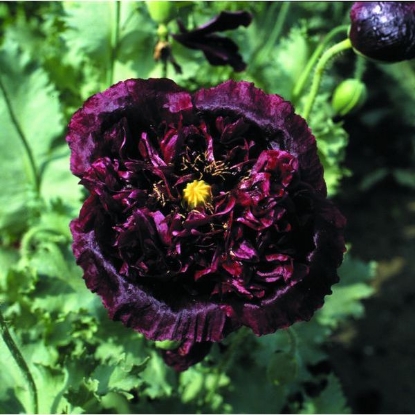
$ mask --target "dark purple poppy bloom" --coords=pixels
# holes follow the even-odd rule
[[[191,49],[201,50],[210,64],[215,66],[222,65],[230,65],[237,72],[242,71],[247,67],[243,61],[241,56],[238,52],[238,46],[230,39],[222,36],[218,36],[215,32],[235,29],[242,25],[246,27],[252,22],[252,15],[246,11],[230,12],[223,11],[216,17],[204,25],[196,29],[189,31],[185,28],[182,22],[178,22],[181,34],[172,34],[172,37],[178,42]]]
[[[71,169],[90,193],[81,210],[80,216],[71,223],[74,255],[84,271],[84,278],[89,289],[99,294],[112,319],[119,320],[153,340],[173,340],[182,342],[178,349],[165,352],[165,361],[180,371],[202,359],[211,346],[242,326],[250,327],[256,335],[268,334],[302,320],[309,320],[338,279],[337,272],[345,249],[343,236],[344,218],[327,198],[322,166],[318,159],[315,139],[304,120],[294,113],[292,105],[279,96],[266,94],[250,83],[231,81],[191,94],[168,79],[129,79],[91,97],[70,121],[67,139],[71,149]]]
[[[387,62],[396,62],[411,59],[415,57],[415,2],[354,2],[350,13],[351,25],[349,36],[354,49],[367,57],[380,61]]]

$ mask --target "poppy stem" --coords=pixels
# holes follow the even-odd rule
[[[344,32],[348,30],[349,25],[343,25],[335,28],[328,33],[316,49],[308,61],[306,67],[299,78],[294,87],[292,94],[291,101],[295,103],[299,97],[310,74],[319,57],[327,46],[332,40],[335,37],[339,34]]]
[[[9,350],[27,383],[32,400],[33,408],[33,413],[35,414],[39,413],[38,406],[38,395],[36,385],[26,362],[23,356],[15,342],[12,337],[9,331],[5,320],[0,309],[0,329],[1,335],[5,344]]]
[[[361,82],[364,73],[366,69],[367,59],[359,55],[357,55],[357,57],[354,75],[354,79],[360,80]]]
[[[290,349],[288,353],[292,355],[294,355],[297,349],[297,335],[294,330],[290,327],[288,327],[285,331],[287,334],[289,338],[290,344]]]
[[[112,36],[111,43],[111,59],[110,66],[108,74],[108,84],[111,85],[115,82],[114,81],[115,63],[117,58],[117,53],[119,44],[120,28],[120,1],[114,1],[115,13],[115,18]]]
[[[319,60],[316,66],[310,91],[305,103],[304,108],[301,114],[303,118],[308,119],[309,117],[319,89],[322,77],[324,70],[331,59],[332,59],[337,55],[346,50],[352,48],[351,40],[347,38],[342,41],[334,45],[325,51]]]

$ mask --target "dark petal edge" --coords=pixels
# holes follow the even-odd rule
[[[168,79],[151,79],[147,80],[137,79],[131,79],[117,83],[105,91],[92,96],[84,104],[73,116],[69,124],[66,139],[71,150],[71,172],[80,177],[88,170],[94,160],[102,156],[108,156],[102,136],[105,129],[115,124],[124,117],[133,113],[138,122],[149,126],[152,122],[157,124],[163,120],[169,121],[175,113],[188,110],[191,105],[189,93]],[[169,103],[169,99],[174,100]]]

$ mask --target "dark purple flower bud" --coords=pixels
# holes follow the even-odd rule
[[[181,33],[171,35],[175,40],[187,47],[191,49],[201,50],[210,64],[215,66],[222,65],[230,65],[237,72],[242,71],[247,67],[243,61],[241,56],[238,52],[238,47],[234,41],[228,38],[222,36],[218,36],[215,32],[235,29],[242,25],[246,27],[251,23],[252,17],[250,13],[244,11],[236,12],[229,12],[223,11],[216,17],[204,25],[194,30],[188,31],[180,21],[178,22]]]
[[[268,95],[247,82],[228,81],[213,88],[200,90],[192,94],[166,79],[130,80],[119,83],[87,100],[71,119],[67,139],[72,152],[71,169],[90,193],[81,210],[79,217],[72,222],[73,250],[78,264],[83,268],[86,285],[100,296],[112,319],[119,320],[153,340],[173,340],[181,343],[177,349],[163,352],[167,362],[180,371],[202,359],[213,342],[217,342],[242,326],[249,326],[256,335],[268,334],[302,320],[309,320],[338,279],[337,272],[345,249],[343,236],[344,218],[327,198],[322,166],[318,158],[315,140],[303,118],[294,113],[292,105],[277,95]]]
[[[354,49],[366,57],[380,61],[387,62],[396,62],[411,59],[415,57],[415,2],[354,2],[350,13],[351,25],[349,36]]]

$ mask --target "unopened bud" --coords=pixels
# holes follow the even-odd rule
[[[343,116],[361,107],[365,101],[367,97],[367,90],[365,84],[361,81],[357,79],[346,79],[338,85],[334,92],[332,100],[332,106],[336,113]]]
[[[388,62],[392,63],[415,58],[415,2],[379,2],[355,2],[352,7],[350,13],[351,25],[349,33],[350,40],[355,51],[364,56],[371,59],[382,62]]]
[[[168,23],[174,16],[175,11],[175,7],[174,2],[168,1],[153,1],[149,0],[151,1],[146,1],[147,8],[149,12],[150,16],[155,22],[160,24],[163,23]]]

